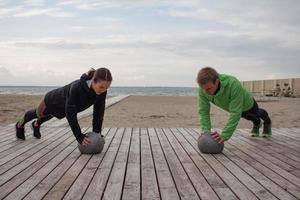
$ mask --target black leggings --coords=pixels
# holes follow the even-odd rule
[[[258,125],[260,124],[260,120],[261,118],[264,122],[264,124],[270,124],[271,122],[271,121],[268,114],[266,110],[259,108],[257,103],[254,99],[254,104],[252,108],[250,110],[243,112],[242,113],[242,118],[244,118],[253,122],[254,125]]]
[[[53,117],[47,110],[47,108],[45,104],[44,100],[42,100],[38,107],[34,109],[27,111],[23,117],[18,121],[18,125],[20,126],[24,126],[25,124],[33,119],[37,119],[37,124],[40,125],[45,122],[49,120]]]

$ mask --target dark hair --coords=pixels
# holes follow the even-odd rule
[[[206,83],[211,81],[211,82],[215,83],[218,78],[218,74],[215,69],[214,69],[210,67],[204,67],[206,68],[202,68],[198,73],[197,79],[197,83],[200,85],[202,85],[206,84]]]
[[[112,81],[112,76],[110,71],[108,70],[110,69],[104,68],[99,68],[96,70],[93,68],[92,68],[86,73],[87,75],[89,80],[93,79],[94,82],[97,82],[101,80],[110,81]]]

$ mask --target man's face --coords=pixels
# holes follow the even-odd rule
[[[203,90],[204,90],[207,95],[214,95],[218,87],[219,81],[220,80],[216,80],[216,82],[214,83],[211,81],[210,81],[205,84],[201,86]]]

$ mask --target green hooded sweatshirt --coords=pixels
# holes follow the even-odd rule
[[[226,141],[230,138],[235,130],[241,117],[242,112],[251,109],[254,103],[253,97],[251,93],[247,91],[235,77],[228,75],[223,74],[219,74],[218,78],[220,82],[220,90],[214,95],[207,95],[203,89],[199,87],[198,93],[199,111],[201,128],[203,132],[211,132],[210,107],[210,102],[223,109],[229,112],[230,114],[229,118],[226,124],[221,133],[221,135]]]

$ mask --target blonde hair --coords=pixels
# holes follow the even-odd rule
[[[210,67],[205,67],[201,69],[198,73],[197,78],[197,82],[199,85],[203,85],[211,81],[211,82],[215,83],[218,78],[218,74],[219,75],[216,71],[216,70]]]

